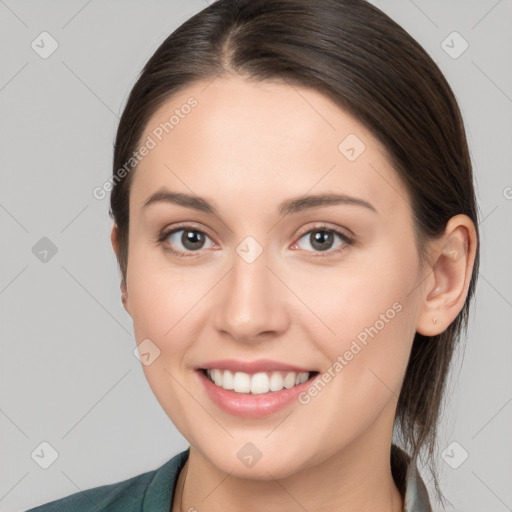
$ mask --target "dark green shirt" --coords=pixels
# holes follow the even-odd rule
[[[88,489],[31,509],[26,512],[170,512],[178,476],[188,458],[190,448],[187,448],[156,469],[133,477],[120,482]],[[410,464],[407,454],[396,446],[392,444],[391,460],[393,477],[400,491],[405,498],[404,512],[432,512],[426,488],[414,464]]]

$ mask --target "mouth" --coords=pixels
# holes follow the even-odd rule
[[[259,395],[276,393],[284,389],[291,389],[315,378],[320,373],[317,371],[301,372],[291,371],[276,371],[249,373],[224,369],[212,368],[200,368],[199,370],[207,379],[218,387],[230,391],[241,394],[250,395]]]

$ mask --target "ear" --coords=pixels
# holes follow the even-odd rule
[[[111,233],[111,241],[113,249],[116,255],[117,260],[119,263],[119,241],[118,228],[117,224],[114,224]],[[121,299],[124,307],[128,314],[131,316],[129,309],[128,293],[125,279],[123,276],[120,284],[121,294]]]
[[[451,218],[447,223],[444,234],[440,239],[435,241],[432,253],[433,256],[429,275],[425,282],[421,307],[416,329],[418,333],[427,336],[435,336],[446,330],[462,309],[466,299],[475,260],[476,248],[478,243],[473,222],[467,215],[460,214]]]

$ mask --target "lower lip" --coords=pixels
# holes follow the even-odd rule
[[[285,388],[279,391],[270,392],[263,394],[239,393],[232,390],[227,390],[215,384],[204,374],[202,370],[197,370],[198,374],[206,389],[212,401],[223,410],[231,414],[248,418],[259,418],[271,415],[283,409],[287,406],[294,402],[298,403],[298,395],[309,387],[316,374],[306,381],[289,389]]]

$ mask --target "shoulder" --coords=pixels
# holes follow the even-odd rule
[[[66,512],[70,511],[77,512],[122,512],[141,511],[168,512],[173,495],[177,478],[189,455],[189,449],[179,453],[158,468],[116,483],[91,488],[42,505],[31,509],[25,512]]]

